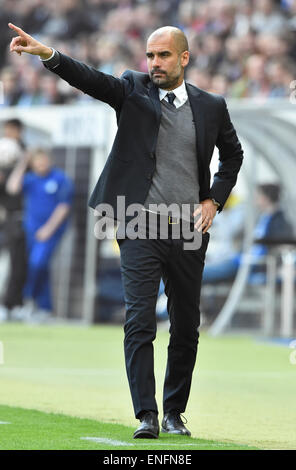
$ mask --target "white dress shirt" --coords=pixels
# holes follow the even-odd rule
[[[176,97],[173,104],[174,104],[176,108],[177,108],[183,105],[187,101],[188,97],[186,88],[184,80],[183,80],[182,84],[178,87],[172,90],[166,90],[159,88],[159,98],[161,102],[164,98],[167,102],[168,101],[167,97],[167,93],[174,93]]]
[[[39,56],[39,59],[43,62],[44,62],[48,61],[52,59],[55,53],[56,52],[54,48],[50,47],[50,48],[52,51],[52,55],[47,59],[41,59]]]

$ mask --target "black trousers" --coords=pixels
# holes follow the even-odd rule
[[[161,276],[165,285],[165,292],[168,298],[168,310],[170,322],[170,336],[163,393],[163,413],[175,410],[181,413],[185,411],[189,395],[193,371],[196,359],[199,334],[200,316],[199,308],[201,284],[205,256],[210,234],[205,232],[202,236],[202,243],[199,249],[191,250],[183,250],[183,238],[174,239],[169,235],[167,239],[133,239],[127,238],[117,240],[120,248],[121,274],[125,299],[126,319],[124,326],[124,345],[126,369],[136,418],[145,410],[158,411],[155,395],[154,361],[153,342],[156,336],[156,315],[155,310]]]

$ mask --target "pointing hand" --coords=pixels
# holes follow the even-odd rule
[[[18,36],[12,39],[10,45],[10,52],[17,52],[20,56],[22,52],[25,52],[34,55],[39,55],[43,59],[48,59],[52,54],[52,49],[39,42],[25,32],[20,28],[11,23],[8,23],[8,26],[18,34]]]

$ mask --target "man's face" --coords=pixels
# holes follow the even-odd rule
[[[31,167],[34,173],[41,176],[45,176],[49,171],[51,167],[51,161],[48,155],[43,153],[39,153],[35,155],[34,155],[30,161]]]
[[[271,202],[267,196],[262,192],[259,190],[256,191],[256,196],[255,203],[258,209],[262,212],[263,212],[268,208],[270,207],[271,203]]]
[[[4,130],[3,135],[6,137],[14,139],[19,139],[21,136],[21,130],[16,126],[9,124],[5,124],[4,126]]]
[[[169,90],[176,88],[182,83],[184,75],[184,68],[187,64],[189,60],[189,52],[187,51],[180,53],[175,43],[173,34],[165,34],[153,36],[147,41],[147,51],[146,53],[148,70],[150,78],[157,87]]]

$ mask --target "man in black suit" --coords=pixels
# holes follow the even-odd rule
[[[147,55],[148,74],[128,70],[119,79],[105,74],[40,43],[14,25],[9,24],[19,35],[11,41],[10,49],[20,54],[24,52],[39,55],[45,66],[73,86],[113,107],[117,114],[118,129],[111,152],[90,199],[90,205],[103,215],[102,206],[111,208],[111,216],[120,222],[121,233],[117,238],[120,247],[121,269],[126,307],[125,337],[124,342],[126,366],[136,419],[140,419],[140,425],[134,434],[134,438],[157,438],[159,434],[158,409],[155,399],[155,383],[153,365],[153,343],[156,333],[155,307],[160,279],[164,280],[171,326],[163,398],[163,411],[162,432],[190,435],[181,418],[187,404],[198,346],[200,316],[199,305],[202,274],[210,227],[217,210],[221,211],[236,181],[243,157],[243,152],[230,118],[224,98],[204,91],[186,83],[184,79],[184,70],[189,61],[188,43],[183,31],[173,27],[161,28],[152,33],[147,42]],[[156,214],[156,238],[128,236],[127,217],[123,217],[118,206],[118,196],[124,196],[126,207],[136,203],[143,209],[139,227],[152,213]],[[174,237],[172,228],[180,224],[189,226],[193,235],[200,233],[201,245],[190,250],[184,250],[182,235]],[[215,145],[220,151],[219,168],[210,187],[210,163]],[[190,213],[169,213],[159,209],[160,204],[190,207]],[[159,228],[165,222],[169,236],[161,238]]]

